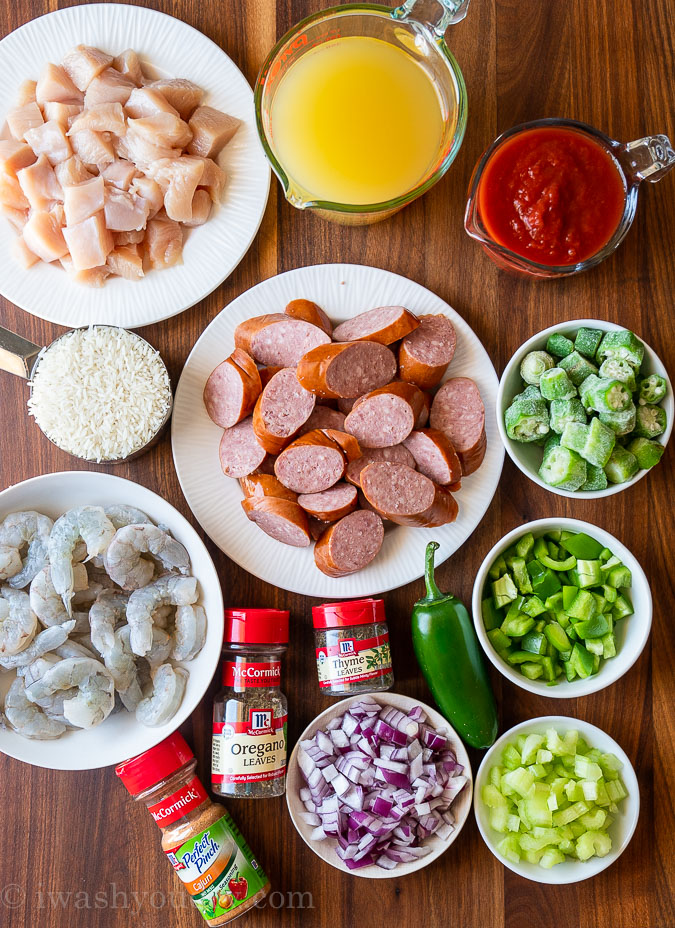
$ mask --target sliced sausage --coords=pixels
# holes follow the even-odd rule
[[[320,537],[315,546],[314,555],[316,566],[325,574],[334,578],[344,577],[366,567],[378,553],[383,543],[384,531],[382,520],[377,513],[364,510],[357,510],[330,526]]]
[[[236,425],[224,430],[219,447],[219,455],[221,467],[226,476],[234,478],[241,478],[250,474],[263,464],[266,454],[265,450],[257,440],[253,429],[252,418],[249,417]]]
[[[437,485],[427,477],[403,464],[383,462],[368,465],[361,474],[361,488],[367,500],[376,510],[385,514],[388,519],[400,525],[427,527],[435,527],[452,522],[457,518],[458,506],[452,495],[446,488]]]
[[[290,500],[271,497],[256,497],[245,498],[241,504],[249,520],[253,522],[268,535],[278,541],[292,546],[303,547],[310,546],[311,540],[307,516],[303,509],[295,502]]]
[[[310,351],[300,360],[297,370],[298,380],[306,389],[323,397],[334,398],[355,398],[387,384],[395,377],[397,369],[396,358],[392,351],[382,344],[368,341],[319,345]]]
[[[464,377],[451,378],[439,388],[432,405],[430,417],[431,428],[444,432],[454,447],[459,458],[464,476],[474,472],[482,462],[486,451],[485,410],[477,386],[471,379]]]
[[[342,430],[344,426],[345,414],[339,411],[326,406],[321,405],[316,407],[299,431],[299,436],[316,429],[330,428],[331,429]]]
[[[310,494],[302,494],[297,499],[299,505],[311,516],[323,522],[335,522],[356,509],[358,501],[356,487],[343,483],[338,483],[326,491]]]
[[[369,511],[376,512],[382,519],[384,523],[389,521],[385,515],[374,508],[368,501],[361,490],[358,490],[358,500],[360,508],[364,510]]]
[[[251,318],[238,325],[234,335],[235,345],[248,353],[261,365],[279,366],[284,368],[295,367],[302,356],[318,345],[329,343],[331,339],[323,329],[301,319],[295,319],[283,313],[273,313]]]
[[[329,318],[323,310],[315,303],[306,299],[295,299],[288,303],[285,309],[285,314],[297,319],[303,320],[323,329],[329,337],[332,337],[333,326]]]
[[[267,366],[259,369],[258,371],[261,381],[261,385],[263,389],[275,374],[282,370],[284,368],[277,366]]]
[[[351,434],[341,430],[329,429],[325,429],[325,434],[333,440],[344,452],[347,464],[361,457],[362,453],[358,440]]]
[[[422,392],[423,404],[415,423],[415,429],[423,429],[427,424],[429,419],[431,403],[431,398],[429,394],[425,392]]]
[[[399,382],[394,382],[369,393],[356,404],[345,420],[345,429],[356,437],[362,446],[368,448],[379,448],[400,444],[412,431],[424,407],[424,394],[415,385]]]
[[[338,409],[346,415],[350,412],[356,403],[358,401],[359,397],[355,398],[338,398],[337,403]]]
[[[445,434],[438,430],[424,429],[413,431],[404,442],[404,446],[413,456],[418,471],[440,485],[448,485],[453,484],[461,478],[461,464],[453,446]]]
[[[415,468],[415,460],[412,454],[403,444],[382,448],[374,448],[363,451],[362,456],[348,464],[346,475],[347,481],[360,488],[360,472],[370,463],[386,461],[405,464],[412,468]]]
[[[284,485],[295,492],[305,494],[320,492],[329,488],[343,478],[347,463],[345,451],[330,435],[328,430],[315,430],[295,440],[278,456],[275,466],[275,474]]]
[[[333,332],[333,339],[339,342],[363,340],[378,342],[384,345],[388,345],[404,337],[418,327],[419,321],[417,317],[402,306],[384,306],[364,312],[338,325]]]
[[[269,474],[256,472],[240,479],[240,484],[246,498],[253,497],[271,497],[290,500],[297,501],[297,494],[285,487],[274,474]]]
[[[228,428],[235,425],[251,413],[262,388],[260,375],[253,359],[241,349],[235,348],[232,354],[214,369],[207,380],[203,393],[203,400],[209,417],[222,428]]]
[[[399,350],[399,373],[402,380],[413,383],[422,389],[430,389],[436,386],[441,380],[454,355],[456,347],[456,333],[453,325],[447,317],[441,314],[419,316],[420,325],[402,340]]]
[[[284,368],[272,377],[258,399],[253,414],[253,427],[258,441],[270,454],[276,454],[290,442],[299,429],[307,420],[314,409],[315,397],[303,388],[298,382],[293,368]]]
[[[310,516],[308,518],[310,534],[313,540],[317,541],[330,525]]]

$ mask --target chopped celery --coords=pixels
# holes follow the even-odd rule
[[[611,849],[611,839],[608,834],[597,831],[587,831],[579,837],[576,843],[577,857],[582,861],[587,860],[594,856],[603,857],[607,855]]]

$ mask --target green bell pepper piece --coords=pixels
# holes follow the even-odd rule
[[[519,615],[510,619],[506,618],[500,627],[504,634],[511,638],[519,638],[526,634],[534,627],[534,619],[524,614]]]
[[[512,646],[511,639],[502,632],[500,628],[495,628],[488,631],[487,634],[488,638],[495,649],[500,655],[504,656]]]
[[[546,635],[535,631],[531,631],[522,638],[520,646],[523,652],[531,652],[527,660],[532,660],[532,654],[541,655],[545,655],[547,648],[547,640]]]
[[[630,442],[627,447],[628,451],[635,455],[638,462],[639,467],[643,469],[649,469],[659,462],[666,448],[658,442],[650,440],[644,437],[637,437]]]
[[[517,597],[518,593],[517,589],[510,575],[507,573],[491,584],[494,603],[497,609],[501,608],[507,605]]]
[[[563,606],[563,610],[567,612],[578,592],[578,588],[576,586],[568,585],[563,585],[562,588]]]
[[[577,622],[575,625],[575,630],[578,636],[583,639],[589,638],[593,639],[601,637],[609,632],[609,626],[605,617],[602,613],[598,613],[588,620]]]
[[[547,611],[556,613],[562,610],[562,589],[547,598],[545,602],[545,607]]]
[[[484,625],[487,631],[499,627],[503,620],[500,611],[496,609],[492,597],[488,597],[482,601],[481,608]]]
[[[581,327],[577,332],[574,343],[575,350],[587,358],[594,358],[603,338],[603,334],[602,330]]]
[[[488,571],[488,575],[491,580],[496,580],[508,571],[504,558],[501,554],[493,563]]]
[[[526,565],[525,558],[517,557],[513,559],[511,566],[514,581],[520,593],[523,594],[532,593],[533,591]]]
[[[578,586],[583,589],[601,584],[602,582],[602,566],[600,560],[591,560],[577,559],[576,567],[570,572]]]
[[[590,654],[582,644],[575,643],[572,649],[572,654],[570,660],[578,676],[585,679],[593,673],[594,668],[593,655]],[[569,818],[565,822],[561,822],[562,825],[573,819]],[[583,810],[588,812],[588,807]]]
[[[554,621],[547,624],[544,633],[551,644],[557,651],[564,652],[570,652],[573,646],[567,634],[560,624]]]
[[[541,664],[535,663],[524,663],[520,665],[520,672],[529,679],[533,680],[537,679],[543,675],[543,668]]]
[[[630,569],[624,565],[618,565],[610,569],[607,575],[606,581],[607,585],[617,590],[622,587],[630,587],[632,584],[632,575]]]
[[[528,532],[517,541],[515,546],[517,554],[519,557],[527,559],[529,554],[531,553],[534,545],[534,537],[532,532]]]
[[[612,607],[612,615],[617,619],[633,614],[633,608],[631,603],[624,594],[619,593],[615,602]]]
[[[570,555],[569,557],[563,560],[558,560],[548,556],[543,556],[539,558],[540,563],[554,571],[567,571],[574,567],[577,559]]]
[[[535,560],[527,564],[527,569],[531,579],[534,593],[541,599],[545,599],[557,592],[561,589],[561,584],[556,574],[548,568],[545,567]]]
[[[567,610],[568,615],[574,619],[583,620],[587,620],[593,617],[596,612],[596,603],[591,593],[586,590],[580,589],[571,605]]]
[[[525,601],[521,607],[522,612],[534,618],[546,611],[546,607],[540,598],[535,595],[526,597]]]

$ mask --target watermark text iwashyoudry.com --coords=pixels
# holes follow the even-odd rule
[[[86,910],[124,910],[133,915],[146,911],[162,911],[188,908],[193,904],[189,896],[184,890],[165,892],[158,890],[140,892],[126,889],[112,882],[99,890],[57,890],[39,886],[29,890],[17,883],[9,883],[0,890],[0,909],[19,910],[28,907],[32,913],[51,911]],[[257,904],[256,908],[289,909],[314,909],[313,895],[309,892],[275,890]]]

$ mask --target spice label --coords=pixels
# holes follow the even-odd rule
[[[192,809],[201,804],[208,799],[208,794],[196,775],[188,784],[183,786],[173,794],[148,808],[149,812],[160,827],[164,827],[185,815]]]
[[[335,683],[357,682],[380,678],[391,671],[391,655],[388,633],[361,640],[354,638],[343,638],[333,645],[316,648],[317,667],[320,687],[329,687]]]
[[[271,708],[250,708],[247,720],[237,722],[214,722],[212,742],[212,775],[212,784],[259,782],[283,777],[286,770],[286,732],[287,714],[275,718]]]
[[[235,824],[227,814],[183,844],[166,851],[167,857],[186,888],[204,919],[211,920],[231,912],[262,889],[267,884],[267,878]]]
[[[281,661],[261,662],[255,662],[241,661],[237,662],[225,661],[223,667],[223,682],[225,686],[238,688],[257,687],[278,687],[281,682]]]

